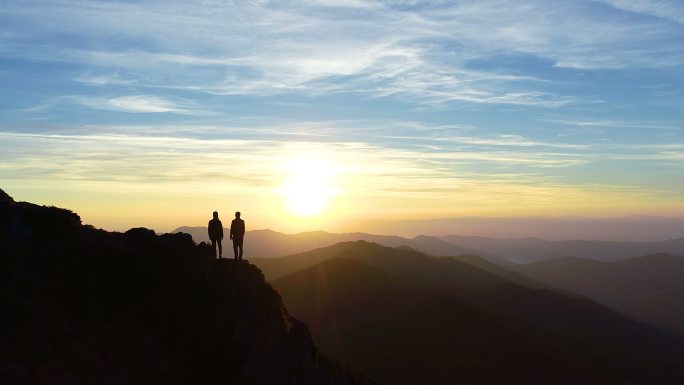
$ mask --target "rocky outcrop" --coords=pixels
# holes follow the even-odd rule
[[[0,203],[14,203],[14,199],[1,189],[0,190]]]
[[[79,216],[68,210],[16,201],[0,190],[0,306],[3,312],[0,322],[0,384],[327,384],[344,384],[350,382],[339,371],[322,367],[317,360],[317,352],[306,325],[290,316],[278,296],[257,268],[247,263],[230,260],[214,261],[206,244],[195,245],[188,234],[157,235],[151,230],[139,228],[122,233],[109,232],[82,225]]]

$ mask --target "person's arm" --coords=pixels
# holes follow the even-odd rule
[[[208,223],[208,228],[207,226],[208,231],[208,235],[211,240],[212,236],[212,224],[211,219]]]
[[[219,227],[219,231],[220,239],[223,239],[224,237],[223,226],[220,220],[218,222]]]
[[[233,237],[234,231],[233,226],[235,222],[234,220],[231,222],[230,233],[229,235],[231,240],[233,239]]]

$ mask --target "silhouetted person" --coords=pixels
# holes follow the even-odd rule
[[[230,237],[233,241],[233,247],[236,260],[242,260],[243,252],[243,243],[245,231],[245,222],[239,217],[241,216],[240,212],[235,212],[235,219],[231,223],[230,233]]]
[[[224,236],[222,223],[219,219],[217,211],[213,211],[213,219],[210,220],[208,224],[208,234],[211,241],[212,247],[213,252],[215,257],[222,258],[222,246],[221,242]],[[218,246],[218,252],[217,254],[216,246]]]

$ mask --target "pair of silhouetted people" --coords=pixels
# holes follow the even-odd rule
[[[243,252],[243,245],[245,230],[245,222],[241,218],[241,212],[235,212],[235,219],[231,222],[230,233],[230,238],[233,242],[233,248],[236,261],[237,260],[242,260]],[[221,242],[224,236],[223,231],[223,226],[218,216],[218,212],[214,211],[213,214],[213,219],[208,222],[208,234],[211,241],[214,256],[218,258],[222,258],[222,246]]]

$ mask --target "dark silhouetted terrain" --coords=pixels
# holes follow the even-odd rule
[[[508,282],[505,277],[450,258],[433,258],[406,248],[396,249],[360,241],[343,243],[305,253],[276,259],[302,268],[273,281],[289,310],[309,325],[323,352],[375,378],[387,380],[391,384],[443,384],[447,383],[498,384],[677,384],[684,380],[684,347],[676,339],[589,300],[565,295],[553,291],[529,288]]]
[[[526,263],[559,258],[568,256],[582,258],[588,258],[605,261],[617,261],[649,254],[662,253],[677,255],[684,255],[684,237],[680,238],[657,242],[597,241],[580,240],[550,241],[536,238],[504,239],[470,236],[453,236],[439,237],[444,241],[456,244],[479,251],[483,253],[497,255],[516,263]]]
[[[14,201],[0,190],[0,309],[0,384],[335,384],[350,383],[343,376],[318,366],[316,349],[305,324],[289,316],[276,292],[265,281],[260,271],[251,265],[230,260],[214,261],[207,245],[195,245],[188,234],[156,235],[153,231],[140,228],[121,233],[112,233],[82,225],[79,216],[68,210]]]
[[[666,254],[654,254],[611,263],[587,259],[569,257],[517,266],[518,271],[532,278],[563,289],[587,296],[634,317],[668,330],[674,331],[684,336],[684,258]]]

